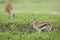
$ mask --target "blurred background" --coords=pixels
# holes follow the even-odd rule
[[[4,7],[5,9],[6,4],[11,3],[14,9],[15,13],[40,13],[53,14],[59,14],[60,12],[60,0],[0,0],[0,12],[4,12]]]

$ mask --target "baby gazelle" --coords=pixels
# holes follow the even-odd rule
[[[36,22],[36,19],[32,19],[30,22],[30,24],[32,24],[34,28],[35,29],[40,32],[42,31],[43,33],[43,31],[46,32],[50,32],[52,27],[52,25],[48,22]]]

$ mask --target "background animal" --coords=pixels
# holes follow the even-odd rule
[[[5,8],[5,11],[8,16],[9,17],[13,18],[14,16],[14,12],[13,8],[11,4],[7,4]]]

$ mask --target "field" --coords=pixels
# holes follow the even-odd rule
[[[59,3],[60,0],[12,0],[14,1],[10,0],[5,0],[7,1],[1,0],[0,3],[0,40],[60,40],[60,30],[59,32],[60,28],[60,1]],[[32,26],[33,25],[29,25],[29,21],[34,18],[35,18],[37,18],[35,19],[39,22],[43,21],[47,21],[51,23],[53,26],[52,31],[50,33],[44,32],[42,32],[40,33],[35,30],[34,29]],[[13,6],[15,14],[15,18],[13,19],[9,18],[5,15],[4,8],[5,6],[9,1]]]

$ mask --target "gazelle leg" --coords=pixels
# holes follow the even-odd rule
[[[36,29],[40,34],[41,30],[40,28],[36,28]]]
[[[38,31],[38,32],[42,32],[40,28]]]
[[[48,32],[48,29],[46,27],[45,32]]]
[[[52,25],[49,30],[49,33],[51,31],[52,27]]]

